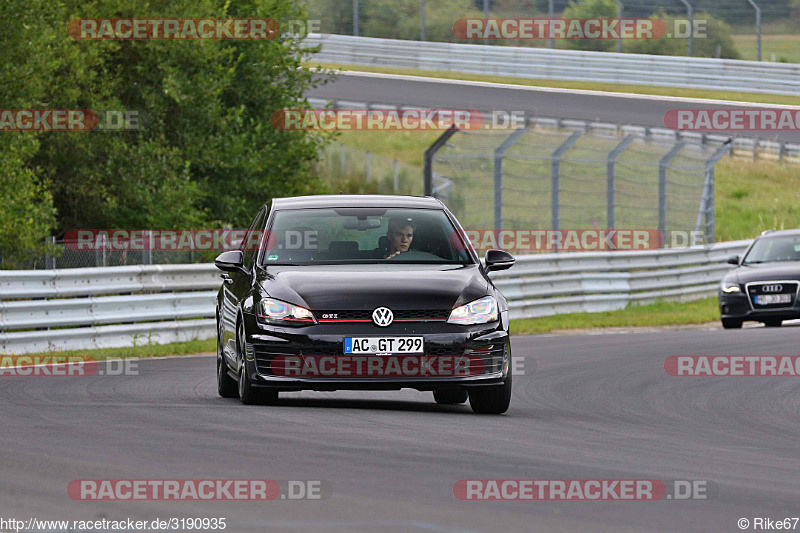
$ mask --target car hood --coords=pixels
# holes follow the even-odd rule
[[[776,263],[766,263],[747,266],[741,266],[731,271],[725,276],[725,280],[744,284],[759,281],[784,280],[800,280],[800,262],[780,262]]]
[[[268,296],[316,310],[371,310],[382,305],[394,310],[434,310],[450,309],[489,294],[489,285],[477,265],[391,265],[368,265],[355,267],[351,265],[314,265],[316,266],[268,267],[259,273],[260,285]]]

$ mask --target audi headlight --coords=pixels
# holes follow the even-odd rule
[[[495,298],[491,296],[487,296],[453,309],[448,319],[448,323],[465,325],[480,324],[496,321],[498,318],[498,307]]]
[[[732,293],[741,292],[741,290],[738,284],[735,284],[723,282],[721,286],[721,288],[722,292],[727,293]]]
[[[316,320],[312,312],[306,308],[287,303],[282,301],[269,298],[265,298],[260,301],[258,305],[257,315],[258,321],[265,323],[283,325],[301,325],[316,324]]]

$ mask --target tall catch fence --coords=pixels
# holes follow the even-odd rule
[[[430,193],[442,199],[459,219],[464,227],[499,230],[639,230],[658,231],[663,241],[662,247],[681,246],[714,242],[714,164],[730,150],[730,144],[697,146],[682,140],[664,143],[632,134],[625,135],[578,131],[536,129],[501,130],[457,131],[430,157]]]

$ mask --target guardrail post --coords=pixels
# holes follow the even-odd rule
[[[695,231],[695,235],[699,234],[704,218],[705,220],[705,230],[706,244],[710,244],[715,242],[715,221],[714,190],[715,166],[720,159],[732,148],[733,139],[731,138],[715,151],[705,164],[705,178],[702,198],[696,221]]]
[[[503,207],[502,190],[502,161],[505,153],[519,138],[528,129],[522,128],[515,131],[501,143],[494,153],[494,226],[495,230],[502,230],[502,211]]]
[[[659,207],[659,231],[662,238],[662,248],[666,239],[666,174],[667,166],[671,160],[675,157],[686,144],[686,140],[680,140],[672,148],[659,162],[659,195],[658,199]]]
[[[624,138],[609,154],[607,160],[607,229],[615,229],[615,210],[616,206],[615,195],[615,164],[617,158],[637,137],[634,133]]]
[[[424,195],[429,196],[433,195],[433,176],[432,161],[435,154],[440,148],[446,144],[450,137],[458,131],[458,128],[453,125],[440,136],[424,153],[424,166],[423,170],[424,188]]]
[[[560,228],[560,165],[561,159],[566,151],[582,136],[583,132],[577,131],[569,136],[553,153],[551,157],[552,161],[552,169],[551,180],[552,184],[551,199],[551,229],[556,230]]]

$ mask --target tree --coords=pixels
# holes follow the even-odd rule
[[[693,57],[716,57],[719,45],[721,58],[738,59],[740,56],[731,36],[731,29],[729,25],[707,13],[697,13],[693,18],[697,21],[704,20],[706,28],[705,37],[697,36],[693,38]],[[663,55],[686,56],[688,51],[687,39],[666,36],[657,40],[625,41],[624,46],[625,52],[655,55]],[[652,14],[652,18],[657,18],[664,21],[668,35],[676,26],[676,20],[684,21],[686,17],[668,15],[663,12]]]
[[[570,2],[569,6],[563,11],[562,17],[566,19],[586,19],[590,18],[594,19],[613,18],[617,18],[617,8],[615,0],[579,0],[576,2]],[[566,47],[579,50],[610,51],[616,46],[616,41],[607,39],[585,39],[581,40],[570,40],[566,41]]]

